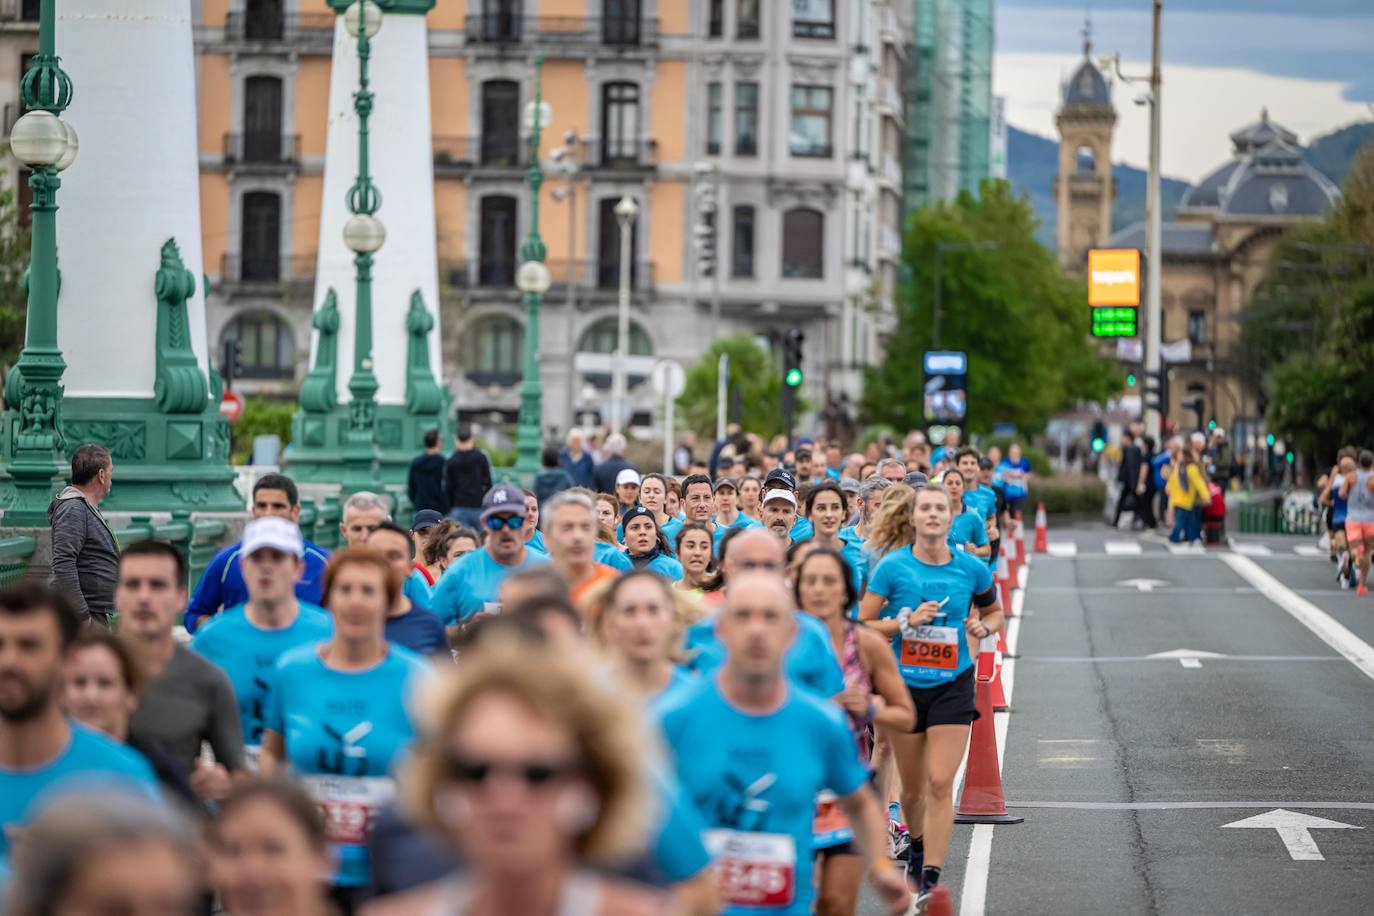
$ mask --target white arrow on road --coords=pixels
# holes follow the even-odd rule
[[[1201,668],[1201,659],[1208,658],[1224,658],[1225,656],[1219,653],[1186,649],[1178,649],[1165,652],[1151,654],[1146,658],[1157,659],[1177,659],[1183,668]]]
[[[1116,583],[1118,587],[1134,588],[1141,592],[1148,593],[1153,591],[1159,588],[1166,587],[1170,584],[1167,580],[1163,580],[1147,578],[1135,578],[1133,579],[1123,580]]]
[[[1309,831],[1313,829],[1364,829],[1360,827],[1283,809],[1276,809],[1269,812],[1227,824],[1222,828],[1263,829],[1273,829],[1277,831],[1291,859],[1298,861],[1320,861],[1325,859]]]

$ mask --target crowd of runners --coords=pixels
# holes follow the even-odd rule
[[[10,914],[424,914],[855,913],[863,883],[892,914],[922,906],[942,880],[952,831],[954,780],[973,723],[976,647],[1004,624],[992,575],[1002,536],[1027,500],[1031,467],[1017,447],[985,456],[951,438],[934,449],[922,434],[846,456],[835,443],[801,439],[790,449],[736,432],[678,475],[643,474],[622,459],[597,489],[568,486],[543,498],[506,481],[489,486],[474,516],[423,509],[399,518],[389,494],[353,493],[343,505],[343,548],[331,554],[301,537],[297,485],[280,473],[257,478],[242,539],[219,553],[188,595],[186,558],[162,541],[131,542],[117,555],[112,613],[84,612],[66,587],[27,580],[0,590],[0,873]],[[1369,502],[1370,462],[1335,487],[1354,518]],[[109,455],[79,449],[74,481],[105,481]]]

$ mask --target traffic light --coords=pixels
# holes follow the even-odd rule
[[[1163,417],[1167,416],[1169,403],[1167,369],[1161,369],[1155,372],[1146,372],[1144,378],[1144,385],[1143,402],[1145,410],[1158,412]]]
[[[1215,431],[1218,425],[1216,419],[1210,419],[1208,422],[1208,431]]]
[[[1134,388],[1138,381],[1136,373],[1133,371],[1129,371],[1126,376],[1126,388]]]
[[[1107,428],[1105,422],[1098,420],[1093,423],[1090,440],[1092,451],[1096,454],[1101,454],[1105,449],[1107,442]]]
[[[804,340],[804,335],[800,330],[792,329],[787,332],[784,339],[784,385],[790,389],[796,389],[800,387],[805,379],[802,367],[802,347]]]
[[[232,384],[234,380],[242,375],[242,343],[236,338],[228,338],[223,341],[220,373],[223,379],[226,390],[232,390]]]
[[[1271,433],[1266,436],[1266,444],[1272,448],[1276,442],[1276,438],[1274,434]]]

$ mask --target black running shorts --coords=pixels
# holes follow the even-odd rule
[[[979,716],[976,706],[975,693],[976,666],[973,666],[950,682],[929,688],[908,687],[916,712],[916,724],[912,732],[918,734],[925,733],[930,726],[949,725],[971,725]]]

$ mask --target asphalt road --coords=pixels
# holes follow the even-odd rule
[[[1175,553],[1161,540],[1097,528],[1051,533],[1054,554],[1034,557],[1016,639],[1011,685],[1003,774],[1008,804],[1026,823],[993,828],[958,826],[945,873],[961,916],[984,914],[1368,914],[1374,910],[1374,600],[1338,590],[1330,564],[1305,539],[1251,538],[1200,555]],[[861,913],[880,912],[866,897]],[[1225,827],[1254,818],[1256,827]]]

